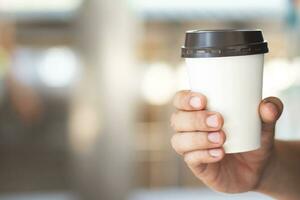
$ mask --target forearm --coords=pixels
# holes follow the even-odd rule
[[[291,142],[285,141],[275,141],[274,153],[265,171],[258,189],[257,191],[268,195],[281,200],[296,200],[300,199],[300,141]]]

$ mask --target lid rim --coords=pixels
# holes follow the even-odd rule
[[[245,55],[264,54],[269,52],[267,41],[262,43],[259,43],[243,45],[238,45],[223,47],[225,48],[219,47],[215,48],[215,47],[192,48],[187,48],[183,46],[181,52],[181,57],[185,58],[189,58],[216,57],[237,56]]]
[[[189,30],[185,32],[188,33],[194,34],[203,33],[208,33],[208,32],[212,33],[227,32],[262,32],[262,30],[260,29],[208,29],[206,30],[196,29],[194,30]]]
[[[246,29],[242,30],[236,29],[227,29],[223,30],[192,30],[186,31],[185,43],[181,50],[181,56],[185,58],[191,57],[193,58],[200,57],[216,57],[233,56],[248,55],[268,53],[269,51],[268,47],[268,43],[263,37],[262,31],[259,29]]]
[[[199,47],[190,47],[182,46],[182,48],[191,49],[210,49],[208,48],[215,49],[223,49],[235,47],[249,46],[254,45],[259,45],[268,44],[268,43],[265,39],[263,42],[251,43],[244,44],[240,44],[228,46],[215,46],[201,47],[197,48]]]

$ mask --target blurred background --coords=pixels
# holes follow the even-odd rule
[[[300,109],[300,24],[299,20],[300,0],[226,0],[220,1],[214,0],[78,0],[0,0],[0,200],[123,200],[154,200],[237,199],[270,199],[259,194],[249,193],[238,195],[225,195],[211,191],[192,175],[180,158],[172,151],[169,141],[173,132],[169,126],[169,118],[174,109],[170,102],[176,90],[189,88],[183,61],[180,57],[180,48],[183,43],[185,31],[191,29],[250,28],[261,28],[269,43],[270,51],[266,56],[264,80],[264,96],[272,95],[281,97],[285,104],[285,110],[277,128],[277,138],[289,140],[300,139],[300,125],[298,121]]]

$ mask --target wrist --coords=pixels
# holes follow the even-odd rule
[[[280,166],[279,152],[278,148],[279,149],[281,145],[279,141],[275,141],[270,153],[269,158],[267,159],[265,164],[262,170],[261,176],[258,182],[257,186],[254,191],[266,194],[268,194],[272,191],[274,191],[274,178],[276,178],[278,174],[279,171],[280,173]]]
[[[276,199],[300,199],[299,187],[300,183],[300,175],[299,168],[300,162],[299,158],[300,152],[300,142],[275,141],[271,154],[270,159],[266,160],[266,164],[262,173],[260,181],[256,190],[255,191],[271,196]]]

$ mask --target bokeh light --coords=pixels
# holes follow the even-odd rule
[[[166,64],[160,63],[154,63],[149,66],[144,75],[144,76],[141,88],[142,88],[142,94],[145,100],[149,103],[155,105],[162,105],[168,103],[172,97],[175,91],[176,87],[176,76],[174,72],[170,66]]]
[[[0,3],[0,11],[3,12],[56,12],[58,11],[61,12],[71,11],[76,9],[81,5],[82,1],[83,0],[50,0],[52,1],[46,0],[1,0]]]
[[[264,73],[264,77],[263,90],[264,96],[277,96],[280,92],[281,91],[289,87],[293,84],[294,80],[292,76],[290,75],[292,74],[290,68],[291,68],[291,64],[287,59],[281,58],[277,58],[269,61],[265,63]]]
[[[40,79],[46,86],[53,87],[65,87],[70,85],[75,79],[78,73],[78,61],[74,53],[71,49],[65,47],[61,47],[59,48],[51,48],[45,52],[37,69]]]

